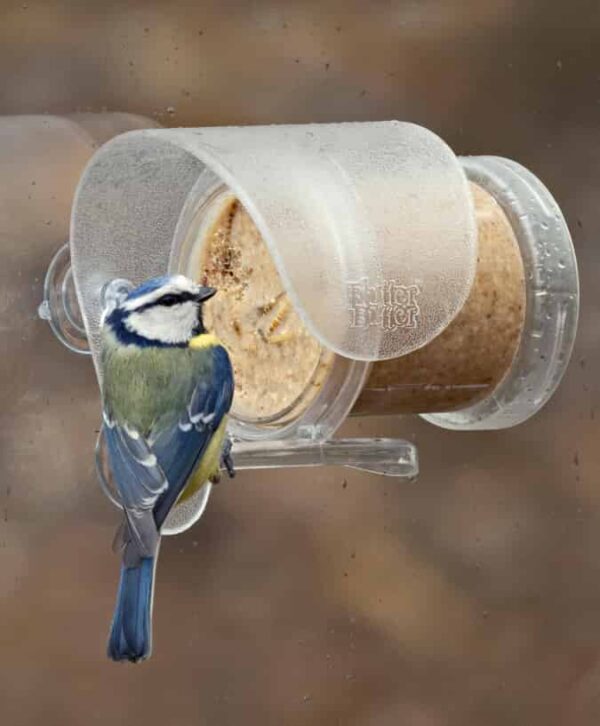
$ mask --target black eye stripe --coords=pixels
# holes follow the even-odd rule
[[[186,292],[176,293],[177,294],[169,293],[158,299],[155,303],[161,305],[166,306],[170,306],[178,304],[195,300],[195,296],[191,293]]]
[[[179,296],[169,294],[162,297],[157,300],[157,304],[164,306],[172,306],[180,303],[185,301]]]
[[[170,307],[182,303],[192,301],[196,301],[196,298],[194,294],[185,292],[179,293],[168,293],[154,301],[146,304],[136,309],[135,312],[139,313],[157,306]]]

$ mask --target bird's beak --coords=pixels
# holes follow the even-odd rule
[[[211,287],[201,286],[198,291],[196,295],[196,300],[201,303],[213,297],[216,293],[217,289]]]

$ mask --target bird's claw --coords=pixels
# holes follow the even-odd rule
[[[225,468],[230,478],[234,477],[236,473],[233,460],[231,453],[232,447],[232,442],[230,438],[226,437],[224,442],[222,451],[221,456],[221,464],[222,468]]]

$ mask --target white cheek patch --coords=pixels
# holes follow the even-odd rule
[[[131,312],[124,322],[130,331],[147,339],[171,344],[187,342],[192,336],[198,320],[197,306],[194,302],[188,301],[171,306],[164,306],[158,305],[139,312]]]

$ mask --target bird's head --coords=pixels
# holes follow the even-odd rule
[[[202,317],[202,304],[216,293],[216,289],[200,285],[181,275],[150,279],[131,291],[106,317],[105,322],[123,342],[140,343],[146,342],[151,345],[177,346],[186,344],[190,339],[204,331]]]

